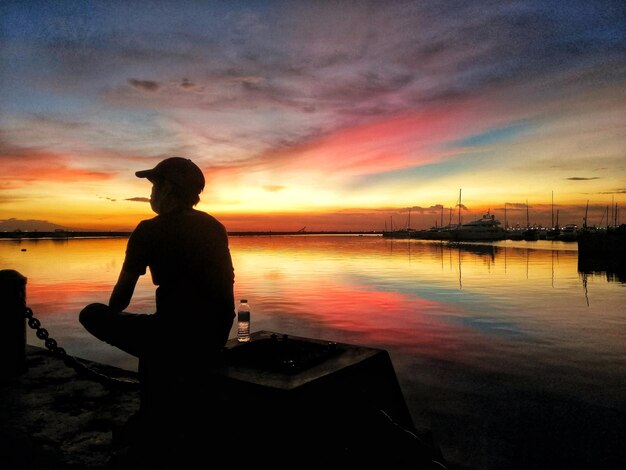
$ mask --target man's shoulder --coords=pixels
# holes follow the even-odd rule
[[[147,219],[141,220],[137,225],[135,229],[135,231],[145,230],[146,229],[155,225],[159,223],[159,215],[156,216],[149,219]]]
[[[153,218],[141,220],[134,231],[147,231],[164,228],[170,226],[180,228],[187,226],[194,226],[198,227],[202,226],[210,228],[214,230],[226,232],[225,226],[215,217],[205,212],[194,209],[183,214],[179,213],[157,215]]]
[[[197,210],[198,209],[193,209],[192,214],[197,217],[208,222],[214,223],[219,225],[222,226],[222,223],[215,217],[205,212]]]

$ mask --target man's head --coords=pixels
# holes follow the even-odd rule
[[[198,166],[193,163],[190,159],[179,157],[170,157],[160,162],[152,169],[139,171],[135,173],[137,177],[146,178],[153,183],[153,198],[155,188],[161,192],[161,197],[166,196],[178,204],[187,207],[191,207],[199,202],[199,194],[203,189],[205,184],[205,180],[202,172]],[[168,194],[163,194],[164,189]]]

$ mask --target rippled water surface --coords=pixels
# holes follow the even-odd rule
[[[506,241],[483,245],[383,239],[377,236],[231,236],[231,250],[236,271],[235,296],[248,298],[252,308],[252,328],[387,349],[417,427],[430,429],[448,461],[457,468],[614,468],[625,456],[622,443],[626,435],[626,278],[597,262],[590,268],[580,266],[575,243]],[[28,277],[27,302],[54,338],[73,355],[134,369],[136,360],[88,336],[77,321],[77,314],[86,303],[107,301],[123,261],[126,239],[0,241],[0,269],[15,269]],[[154,288],[148,275],[141,278],[129,311],[151,313],[154,309]],[[31,333],[29,344],[40,344]]]

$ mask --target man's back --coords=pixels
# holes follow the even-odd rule
[[[149,266],[154,284],[158,286],[156,297],[157,313],[171,320],[198,319],[209,321],[215,316],[232,318],[234,314],[233,284],[234,274],[226,230],[221,223],[208,214],[193,209],[189,209],[160,215],[140,223],[129,239],[124,269],[131,270],[139,274],[145,273],[145,268]]]

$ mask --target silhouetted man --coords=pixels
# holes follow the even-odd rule
[[[139,372],[142,385],[142,410],[175,413],[174,407],[180,406],[179,384],[206,377],[228,338],[235,314],[233,292],[234,272],[225,228],[218,220],[206,213],[194,209],[205,184],[203,173],[191,160],[173,156],[162,161],[152,169],[136,172],[136,176],[147,179],[153,184],[150,203],[157,216],[140,222],[129,238],[124,262],[117,282],[113,289],[108,305],[98,303],[89,305],[82,310],[79,318],[84,327],[96,337],[139,358]],[[124,312],[130,302],[139,276],[145,274],[148,266],[156,288],[156,314],[136,314]],[[178,392],[170,397],[170,392]]]

